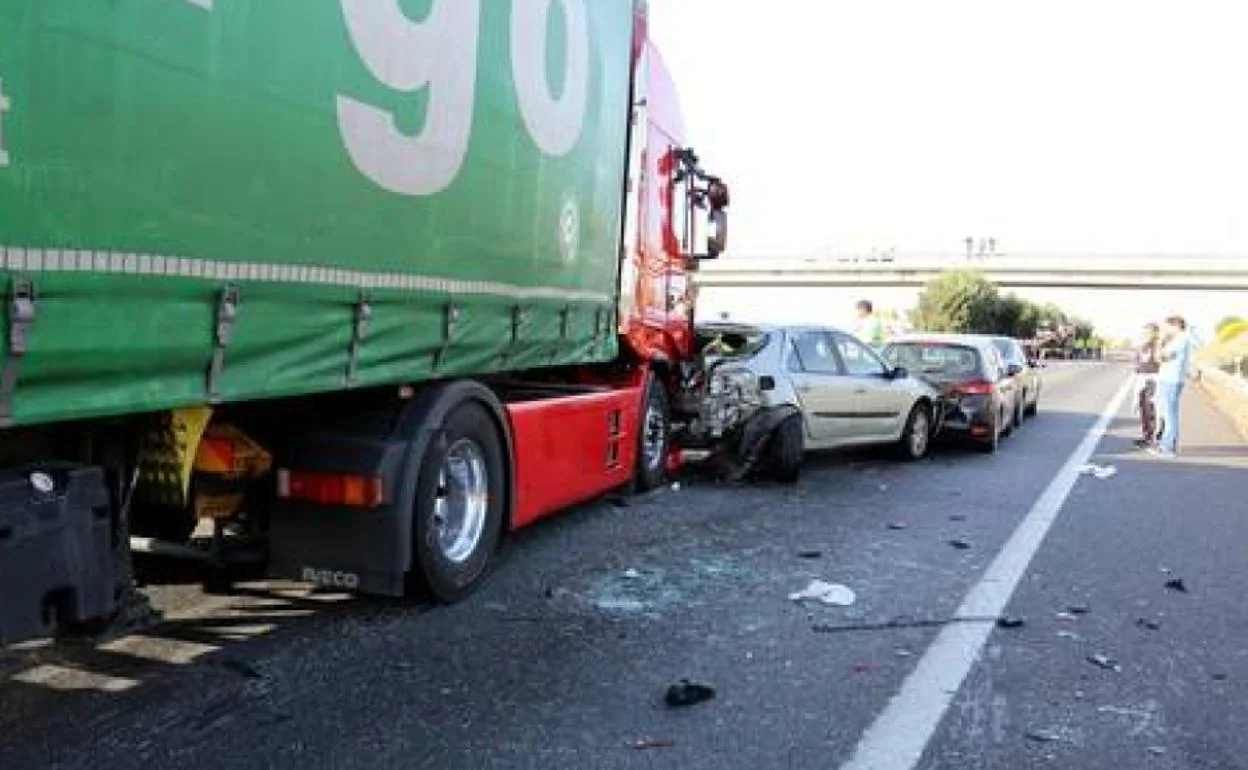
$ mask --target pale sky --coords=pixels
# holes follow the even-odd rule
[[[803,255],[894,247],[903,252],[959,251],[966,236],[995,237],[1006,252],[1192,252],[1248,255],[1248,5],[1241,0],[1164,2],[1152,0],[1053,0],[1025,3],[1008,0],[767,0],[650,0],[652,34],[668,61],[682,95],[690,139],[710,171],[724,175],[732,187],[731,252],[737,255]]]

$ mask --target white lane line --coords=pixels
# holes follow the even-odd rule
[[[943,628],[893,698],[862,737],[852,758],[842,766],[842,770],[912,770],[919,762],[941,720],[981,652],[996,624],[982,620],[954,623]],[[984,574],[965,597],[955,616],[961,618],[996,618],[1003,611],[1081,474],[1079,469],[1089,461],[1132,388],[1133,376],[1123,384],[1024,518]]]

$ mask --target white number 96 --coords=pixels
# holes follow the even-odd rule
[[[435,0],[425,21],[414,22],[401,11],[398,0],[340,0],[350,37],[371,74],[386,87],[406,94],[429,89],[425,123],[419,134],[407,135],[396,127],[393,114],[344,94],[337,97],[337,119],[346,150],[359,171],[385,190],[406,195],[429,195],[445,189],[454,181],[466,158],[474,115],[481,0]],[[588,96],[589,62],[588,20],[584,0],[511,0],[511,67],[521,117],[536,146],[546,155],[563,156],[572,150],[581,136]],[[547,82],[546,67],[548,17],[554,2],[562,4],[567,52],[561,95],[555,99]]]

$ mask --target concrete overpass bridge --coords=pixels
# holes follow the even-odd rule
[[[977,269],[1004,289],[1022,289],[1173,290],[1248,293],[1248,257],[1125,256],[1019,255],[977,257],[921,256],[901,256],[894,258],[786,258],[731,256],[699,266],[698,284],[705,287],[812,287],[919,288],[946,270]]]

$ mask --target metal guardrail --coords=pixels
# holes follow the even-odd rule
[[[1211,365],[1200,365],[1198,369],[1200,382],[1204,389],[1215,401],[1227,417],[1236,425],[1244,439],[1248,442],[1248,377],[1241,374],[1234,374]]]

